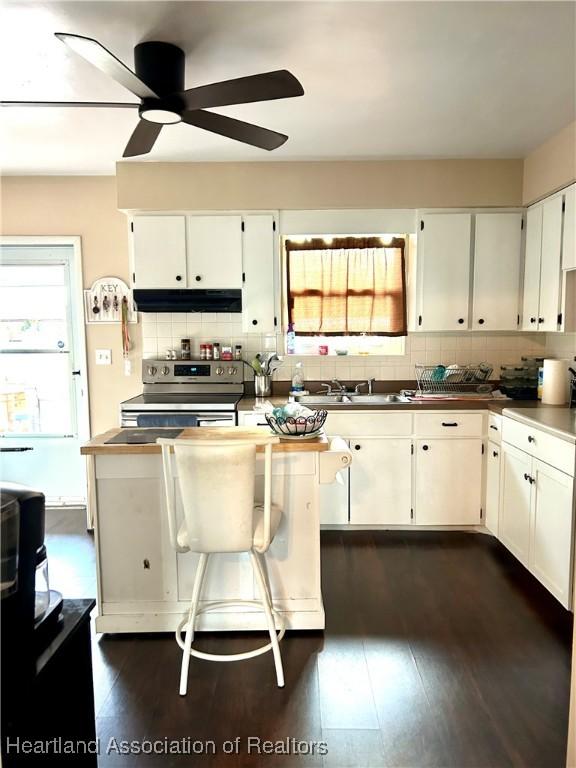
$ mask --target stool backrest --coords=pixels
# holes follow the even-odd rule
[[[269,526],[271,494],[271,453],[272,443],[277,442],[279,438],[264,436],[253,440],[236,439],[226,440],[194,439],[157,440],[162,445],[165,486],[168,510],[170,535],[173,546],[177,549],[174,494],[174,479],[172,473],[171,448],[174,452],[181,500],[188,537],[189,549],[196,552],[237,552],[250,550],[253,543],[254,529],[253,520],[255,487],[256,445],[265,445],[265,461],[264,514]]]

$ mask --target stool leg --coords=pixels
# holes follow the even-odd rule
[[[278,687],[284,687],[284,676],[282,662],[278,640],[274,619],[271,608],[271,597],[268,591],[261,564],[256,553],[251,551],[250,556],[255,577],[258,583],[268,627],[274,659]]]
[[[209,555],[201,552],[195,576],[193,590],[185,636],[181,670],[179,694],[183,696],[187,694],[187,686],[191,647],[194,636],[194,628],[199,601]]]

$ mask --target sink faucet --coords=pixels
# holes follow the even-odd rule
[[[339,392],[342,393],[346,392],[346,387],[337,379],[332,379],[331,384],[335,385],[338,389]]]
[[[332,388],[331,384],[322,382],[320,386],[325,389],[321,389],[316,393],[318,394],[332,395]]]
[[[361,382],[356,385],[354,391],[357,394],[359,394],[362,387],[367,387],[368,394],[371,395],[373,394],[373,384],[375,380],[374,378],[370,378],[365,382]]]

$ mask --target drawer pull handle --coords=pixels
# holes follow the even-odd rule
[[[529,435],[528,438],[527,437],[529,443],[533,443],[535,442],[535,438],[533,436]]]
[[[497,431],[498,431],[498,427],[494,425],[490,425],[490,429]]]
[[[429,446],[427,445],[423,445],[422,448],[424,451],[428,451],[429,450]]]
[[[534,478],[529,475],[526,473],[524,473],[524,479],[528,481],[530,484],[534,483]]]
[[[357,443],[354,447],[357,451],[361,449],[361,446],[358,444]]]
[[[445,427],[457,427],[459,423],[455,422],[442,422],[442,426]]]
[[[499,456],[497,455],[499,455],[497,451],[494,450],[493,453],[493,457],[495,457],[495,458]]]

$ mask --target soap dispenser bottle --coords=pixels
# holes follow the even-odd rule
[[[302,393],[304,390],[304,371],[302,362],[298,362],[295,367],[295,371],[292,380],[292,393]]]

